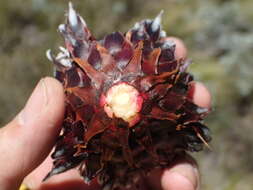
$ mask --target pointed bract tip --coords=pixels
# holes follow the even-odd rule
[[[158,15],[162,16],[164,12],[163,8]]]
[[[153,21],[151,27],[153,28],[151,28],[154,33],[156,31],[160,28],[162,15],[164,11],[162,9],[160,12]]]
[[[69,10],[72,9],[73,11],[73,5],[71,1],[67,4],[69,5]]]
[[[71,26],[72,27],[76,27],[78,24],[78,17],[76,12],[73,8],[73,6],[71,2],[69,2],[69,6],[68,19]]]
[[[83,24],[84,27],[87,27],[87,25],[84,19],[80,16],[79,17],[80,19],[82,24]]]
[[[198,132],[197,135],[207,148],[211,151],[212,151],[212,148],[206,141]]]

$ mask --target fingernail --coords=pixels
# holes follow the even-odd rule
[[[48,103],[48,95],[47,88],[46,84],[45,79],[41,79],[35,88],[27,102],[23,110],[21,111],[19,121],[20,119],[21,124],[25,125],[30,122],[37,118]]]

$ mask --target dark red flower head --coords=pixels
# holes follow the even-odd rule
[[[153,20],[146,20],[136,23],[134,27],[124,34],[117,32],[108,35],[99,41],[94,38],[88,29],[84,20],[76,12],[70,3],[66,23],[59,26],[59,31],[64,37],[66,49],[60,46],[61,52],[55,57],[48,51],[47,56],[55,64],[55,76],[64,86],[66,97],[66,109],[65,118],[62,125],[62,132],[57,141],[52,156],[54,160],[54,167],[46,178],[77,166],[86,183],[96,177],[104,188],[117,189],[125,189],[136,185],[140,176],[156,167],[167,167],[177,157],[188,151],[198,151],[202,149],[203,145],[211,140],[208,129],[201,121],[207,114],[209,110],[205,108],[201,108],[194,104],[188,96],[189,83],[194,79],[186,70],[188,63],[183,60],[177,61],[174,56],[175,44],[171,41],[166,39],[166,34],[161,27],[161,13]]]

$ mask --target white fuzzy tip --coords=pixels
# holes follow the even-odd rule
[[[68,19],[71,26],[72,27],[76,27],[78,24],[78,17],[76,11],[74,10],[71,2],[69,2],[69,6]]]
[[[52,63],[53,59],[51,52],[51,49],[48,49],[46,52],[46,56],[48,59],[48,61],[49,59]]]
[[[145,27],[144,25],[140,25],[138,29],[138,33],[136,33],[140,36],[144,35]]]
[[[175,43],[173,40],[169,40],[169,39],[165,41],[162,46],[163,49],[175,48],[176,44]]]
[[[64,59],[60,59],[59,62],[61,65],[68,68],[72,66],[72,64],[70,60],[68,59],[62,58]]]
[[[162,9],[161,11],[153,21],[151,27],[152,31],[155,32],[160,28],[161,22],[161,18],[164,11]]]
[[[160,37],[163,38],[165,38],[167,36],[166,31],[162,30],[160,33]]]
[[[133,28],[134,30],[138,30],[140,28],[140,24],[138,22],[136,23],[135,24]]]
[[[59,47],[60,51],[61,51],[68,57],[70,57],[69,53],[67,49],[61,46]]]
[[[61,24],[58,26],[58,30],[62,33],[64,33],[66,30],[65,24]]]

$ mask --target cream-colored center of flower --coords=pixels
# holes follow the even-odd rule
[[[142,98],[140,97],[139,93],[133,86],[129,85],[126,83],[121,83],[111,87],[108,91],[106,95],[105,104],[105,110],[108,116],[111,117],[115,116],[116,117],[121,118],[126,121],[129,122],[133,119],[134,119],[136,115],[140,110],[142,102]]]

